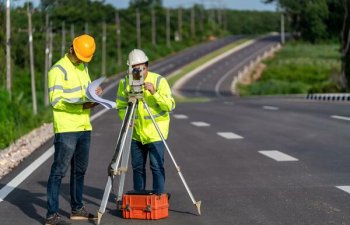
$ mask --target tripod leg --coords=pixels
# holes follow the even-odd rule
[[[118,139],[117,144],[113,158],[108,168],[108,172],[109,174],[108,178],[101,203],[100,207],[97,214],[98,215],[98,219],[97,224],[99,225],[103,214],[104,214],[107,203],[112,186],[114,176],[120,161],[127,138],[132,120],[132,118],[134,118],[135,109],[137,106],[137,101],[136,99],[132,99],[130,100],[129,100],[126,114],[122,124],[122,126]]]
[[[148,113],[149,114],[154,125],[168,152],[175,166],[182,181],[193,203],[197,208],[198,213],[200,216],[201,212],[200,210],[201,202],[202,201],[196,201],[181,172],[180,168],[177,164],[165,140],[163,135],[160,130],[158,125],[153,116],[146,102],[145,102],[143,98],[142,101]]]
[[[121,165],[119,169],[120,178],[118,192],[116,202],[117,200],[117,208],[121,210],[121,206],[123,190],[124,186],[126,173],[128,169],[129,158],[131,149],[131,144],[133,132],[133,127],[132,129],[133,123],[135,118],[133,117],[132,121],[130,126],[131,126],[126,137],[125,145],[123,151],[121,162]]]

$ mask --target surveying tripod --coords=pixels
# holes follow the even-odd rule
[[[138,107],[139,102],[142,102],[149,115],[172,160],[185,187],[193,203],[197,208],[199,216],[201,213],[200,209],[201,201],[196,201],[185,180],[180,170],[180,168],[177,164],[160,130],[158,125],[155,120],[151,112],[149,107],[144,98],[142,92],[134,94],[129,92],[128,105],[126,111],[125,117],[122,123],[121,131],[120,131],[116,147],[116,149],[111,162],[108,168],[108,177],[100,207],[98,211],[98,219],[97,224],[99,225],[103,214],[104,214],[109,197],[112,187],[114,177],[118,175],[120,178],[118,192],[116,200],[118,205],[122,201],[122,197],[125,179],[125,175],[127,171],[128,164],[130,152],[130,148],[132,139],[133,129],[136,111]],[[121,165],[119,166],[120,161],[121,161]]]

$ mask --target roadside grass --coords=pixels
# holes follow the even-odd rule
[[[200,58],[197,60],[185,66],[179,70],[174,72],[174,73],[169,75],[167,78],[168,82],[171,87],[181,78],[193,70],[202,65],[208,61],[232,49],[252,39],[248,38],[245,38],[237,41],[224,47],[217,50]],[[200,97],[196,98],[188,98],[176,96],[174,96],[175,100],[178,102],[205,102],[209,101],[209,98]]]
[[[289,42],[272,59],[268,59],[262,62],[268,66],[263,72],[260,79],[254,83],[247,85],[239,84],[238,89],[241,96],[252,95],[265,95],[288,94],[326,93],[339,92],[341,91],[337,81],[338,81],[341,67],[340,60],[339,46],[336,44],[312,44],[296,42]]]

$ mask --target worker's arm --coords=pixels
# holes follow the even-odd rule
[[[119,116],[121,120],[124,120],[125,115],[127,106],[128,104],[128,96],[126,92],[126,81],[125,79],[121,79],[118,86],[118,89],[116,101],[116,108],[118,111]]]
[[[160,107],[163,110],[169,112],[175,109],[175,101],[173,97],[172,98],[171,90],[167,81],[165,78],[161,78],[158,88],[153,95],[157,103]]]
[[[83,110],[83,104],[74,104],[64,101],[63,94],[63,89],[64,75],[59,69],[55,68],[51,69],[48,75],[49,99],[51,106],[55,109],[56,109],[72,113],[81,113]]]

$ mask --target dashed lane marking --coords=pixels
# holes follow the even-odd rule
[[[176,119],[188,119],[188,116],[181,114],[175,114],[172,116]]]
[[[222,137],[226,138],[227,139],[243,139],[243,137],[234,133],[230,132],[218,132],[217,134]]]
[[[279,108],[274,106],[263,106],[263,109],[270,110],[279,110]]]
[[[346,192],[350,194],[350,186],[336,186],[337,188]]]
[[[336,115],[332,115],[331,118],[336,119],[350,121],[350,118],[348,117],[340,116]]]
[[[268,157],[280,162],[281,161],[298,161],[298,159],[286,154],[276,150],[271,150],[267,151],[260,151],[258,152]]]
[[[192,125],[199,127],[207,127],[211,125],[205,122],[197,121],[199,122],[191,122]]]

